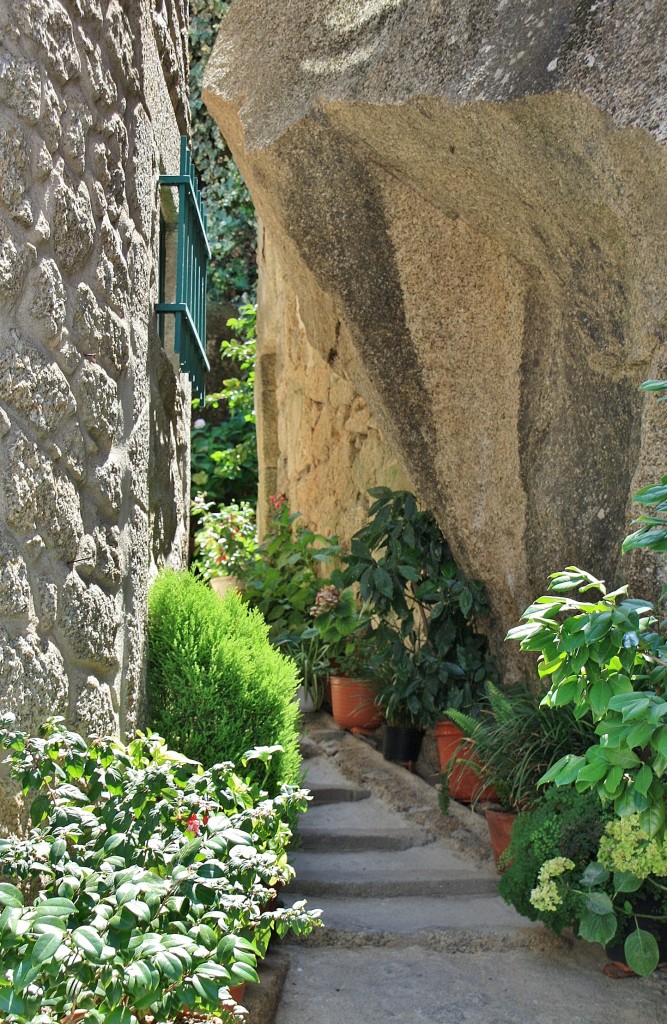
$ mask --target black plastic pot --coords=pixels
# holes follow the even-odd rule
[[[424,730],[418,728],[398,725],[385,725],[383,739],[383,755],[386,760],[403,763],[415,763],[418,759],[424,734]]]

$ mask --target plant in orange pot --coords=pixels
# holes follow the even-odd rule
[[[371,665],[375,651],[375,636],[367,609],[362,609],[352,588],[340,589],[332,584],[325,584],[320,589],[310,610],[314,628],[327,648],[330,665],[330,682],[333,719],[343,728],[363,733],[372,732],[382,724],[383,714],[376,701],[377,688],[372,680]]]
[[[450,548],[431,512],[421,508],[412,493],[380,487],[368,491],[373,499],[367,524],[352,537],[350,553],[342,556],[344,568],[339,577],[342,586],[358,585],[361,599],[369,608],[375,628],[376,650],[372,663],[381,682],[378,699],[385,712],[390,743],[385,745],[385,757],[401,760],[405,758],[390,752],[394,749],[408,749],[395,743],[397,731],[411,730],[421,734],[436,722],[448,706],[470,708],[483,692],[483,684],[493,673],[485,638],[477,632],[475,617],[486,609],[481,584],[468,580],[455,563]],[[417,752],[407,759],[416,760]]]
[[[537,799],[539,782],[543,774],[567,752],[586,750],[594,736],[594,725],[588,717],[577,719],[568,707],[543,708],[544,687],[524,682],[503,690],[492,684],[487,684],[485,701],[477,719],[451,708],[448,715],[461,730],[474,759],[455,756],[444,773],[444,781],[451,796],[450,780],[464,760],[465,767],[476,774],[482,787],[491,787],[495,792],[494,802],[498,807],[484,810],[497,860],[509,843],[512,821],[508,816],[530,808]],[[482,788],[473,803],[490,798]]]

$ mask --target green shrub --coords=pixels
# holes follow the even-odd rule
[[[296,783],[299,777],[298,710],[295,700],[297,680],[295,665],[269,644],[267,627],[260,614],[248,609],[234,591],[222,599],[188,572],[165,571],[156,579],[149,596],[148,677],[149,716],[152,727],[165,737],[169,745],[208,766],[218,761],[236,761],[251,747],[279,744],[284,750],[274,756],[266,786],[273,796],[281,783]]]
[[[539,920],[557,933],[577,922],[580,900],[576,894],[568,893],[564,901],[553,910],[538,910],[530,901],[531,892],[538,884],[538,876],[543,863],[557,857],[568,857],[580,871],[596,856],[605,823],[611,816],[610,811],[604,811],[596,794],[550,788],[532,810],[519,815],[513,827],[511,842],[507,857],[509,863],[500,880],[499,891],[504,900],[514,906],[519,913],[532,920]]]
[[[125,746],[111,737],[88,742],[52,718],[38,738],[14,730],[14,715],[0,716],[0,748],[11,751],[12,774],[33,798],[30,807],[31,828],[25,836],[0,839],[0,874],[39,891],[28,901],[17,884],[0,882],[0,1012],[6,1024],[49,1024],[76,1020],[81,1012],[88,1024],[131,1024],[181,1020],[184,1006],[199,1019],[213,1011],[230,1021],[220,1002],[233,1003],[228,986],[256,980],[255,961],[265,955],[271,934],[307,934],[318,921],[299,904],[267,913],[264,907],[276,884],[293,878],[285,853],[291,835],[284,819],[305,808],[306,792],[287,786],[271,801],[257,783],[250,785],[227,764],[204,771],[200,765],[167,748],[160,736],[139,734]],[[249,750],[242,763],[269,765],[271,749]]]
[[[300,513],[291,513],[284,495],[280,494],[269,498],[274,511],[272,521],[266,536],[257,551],[258,557],[242,575],[244,583],[244,600],[261,612],[270,628],[270,638],[273,643],[282,643],[299,637],[308,621],[311,607],[315,604],[318,592],[323,585],[321,567],[338,555],[340,548],[335,537],[325,537],[296,522],[300,517]]]

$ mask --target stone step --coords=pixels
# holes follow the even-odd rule
[[[297,874],[291,888],[310,896],[366,896],[373,897],[404,896],[467,895],[497,892],[497,876],[492,868],[467,860],[440,841],[398,852],[379,850],[370,856],[363,852],[334,852],[322,853],[298,850],[290,858]]]
[[[473,945],[481,945],[486,949],[506,946],[508,942],[521,946],[533,943],[558,941],[542,925],[522,917],[496,895],[479,894],[475,895],[435,897],[407,896],[377,898],[324,896],[316,900],[317,909],[321,909],[324,926],[306,939],[318,945],[388,945],[393,946],[417,944],[432,947],[435,942],[439,948],[467,950]],[[303,893],[290,893],[290,901],[305,897]]]
[[[366,800],[372,795],[370,789],[363,789],[352,786],[323,786],[309,787],[306,782],[306,788],[309,788],[312,796],[310,807],[343,803],[354,803]]]
[[[324,805],[316,803],[299,820],[298,831],[301,838],[303,850],[338,851],[406,850],[413,846],[423,845],[433,840],[428,833],[389,809],[384,803],[376,798],[371,797],[351,804],[342,802]]]
[[[539,948],[484,949],[484,945],[453,953],[419,946],[392,948],[357,947],[349,948],[315,947],[306,940],[303,945],[289,946],[290,966],[275,1024],[459,1024],[589,1024],[599,1021],[627,1024],[664,1021],[664,986],[652,978],[615,983],[603,975],[604,954],[598,946],[577,943],[574,949],[553,945],[546,954]]]

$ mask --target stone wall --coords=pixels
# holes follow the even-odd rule
[[[48,714],[63,714],[85,731],[131,731],[141,718],[147,584],[156,564],[168,559],[180,566],[185,556],[188,493],[189,387],[159,343],[153,310],[157,295],[160,167],[177,174],[180,134],[188,131],[186,92],[186,16],[183,2],[72,0],[0,0],[0,408],[0,707],[15,711],[23,727],[36,729]],[[0,820],[12,821],[8,808]]]
[[[346,542],[364,524],[370,500],[366,489],[381,484],[397,488],[411,488],[407,475],[384,439],[370,409],[346,377],[339,350],[346,344],[341,337],[341,325],[329,309],[323,306],[318,328],[326,358],[310,343],[308,332],[300,314],[299,296],[272,251],[270,238],[260,225],[256,399],[259,472],[258,524],[264,534],[271,510],[269,496],[285,492],[293,511],[301,511],[314,531],[338,536]]]
[[[664,56],[667,49],[666,0],[599,1],[548,0],[437,0],[419,5],[408,0],[295,0],[275,6],[248,0],[231,6],[207,70],[204,96],[241,168],[263,222],[269,276],[287,284],[283,295],[270,284],[261,318],[272,325],[291,322],[276,345],[298,345],[306,372],[277,378],[276,397],[298,408],[300,390],[316,381],[322,360],[344,376],[368,406],[390,450],[436,515],[463,569],[486,584],[492,606],[492,638],[497,655],[513,655],[503,636],[555,569],[577,563],[608,579],[631,574],[644,593],[653,592],[664,563],[645,555],[619,562],[619,546],[632,517],[631,496],[637,487],[665,473],[667,419],[662,408],[636,391],[642,379],[667,373],[667,96]],[[277,432],[272,464],[295,463],[290,488],[318,447],[319,423]],[[336,505],[344,474],[332,472],[327,479]],[[321,498],[311,516],[326,527]],[[310,518],[312,498],[303,494],[300,509]]]

